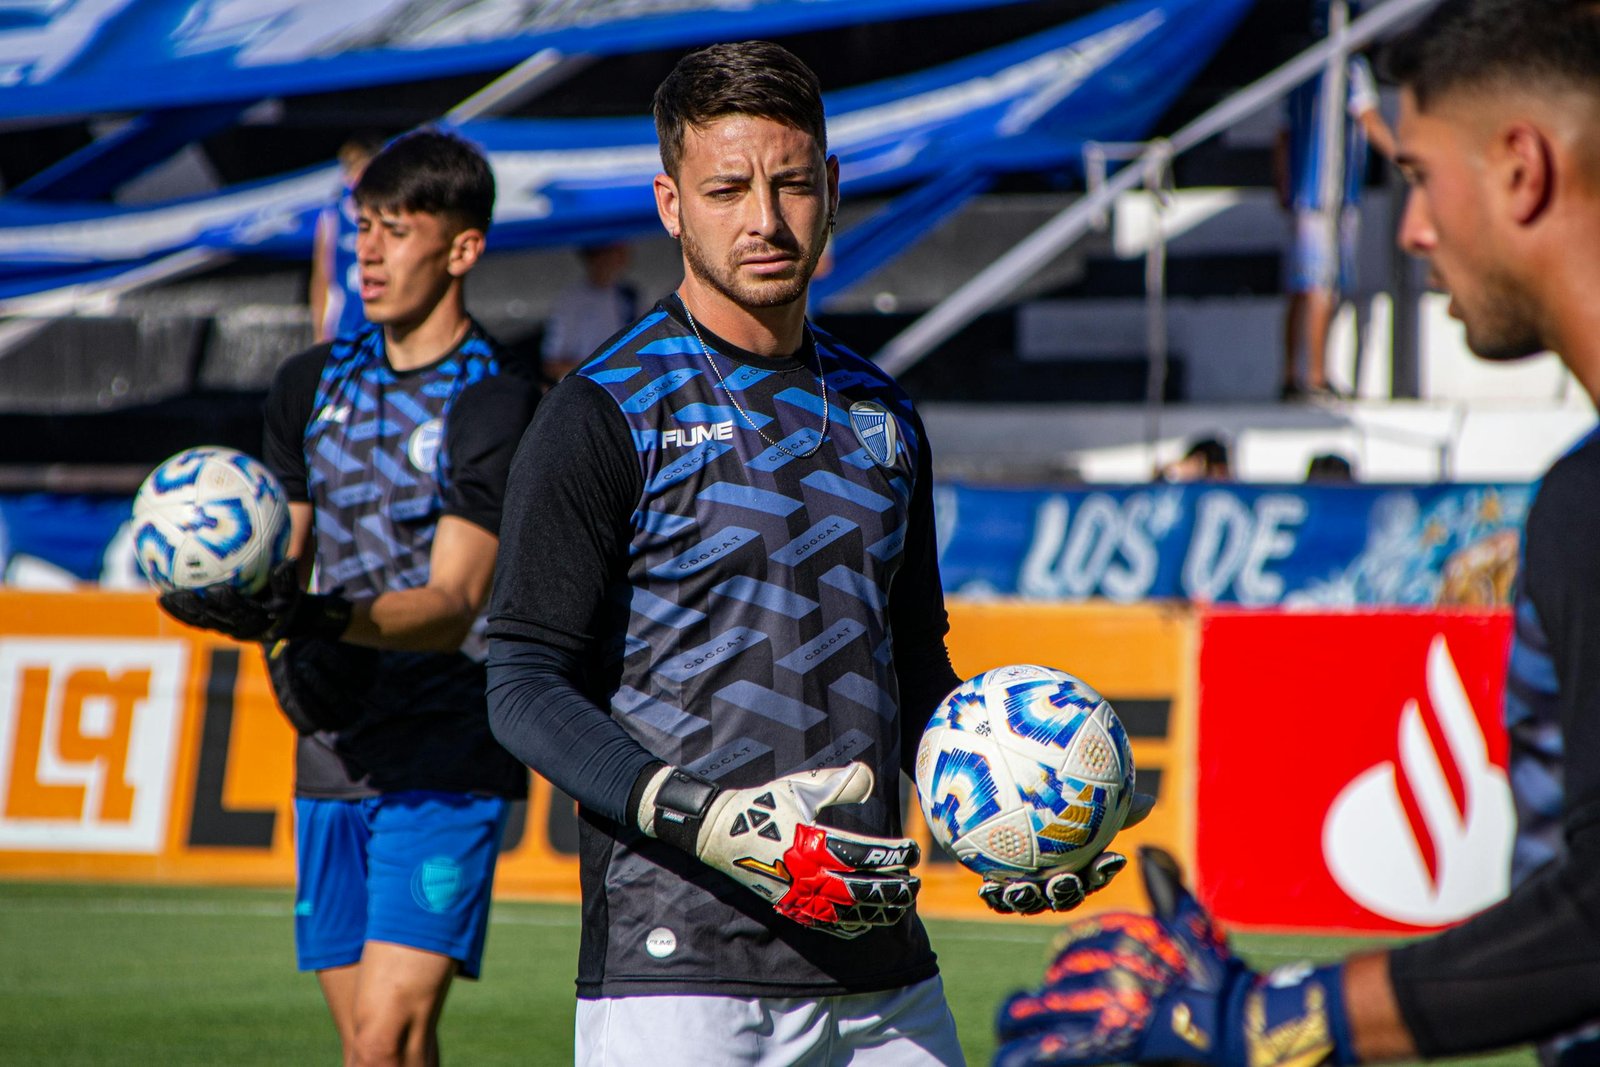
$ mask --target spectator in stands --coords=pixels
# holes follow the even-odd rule
[[[1326,356],[1329,328],[1342,295],[1352,291],[1362,192],[1366,174],[1369,142],[1386,160],[1394,157],[1394,134],[1380,113],[1378,91],[1367,59],[1351,55],[1346,69],[1347,81],[1343,174],[1339,180],[1340,196],[1337,242],[1323,204],[1324,176],[1331,162],[1325,158],[1322,124],[1323,78],[1314,78],[1298,87],[1286,100],[1285,122],[1276,147],[1274,167],[1280,202],[1292,216],[1293,228],[1286,283],[1288,293],[1284,332],[1284,360],[1281,396],[1285,399],[1341,396],[1326,378]],[[1315,0],[1314,24],[1318,33],[1326,33],[1328,0]],[[1304,355],[1304,377],[1296,373],[1301,351]],[[1351,2],[1351,15],[1358,13],[1359,5]]]
[[[1159,477],[1163,480],[1174,482],[1207,481],[1228,481],[1233,477],[1228,446],[1217,437],[1205,437],[1194,442],[1179,460],[1168,464],[1159,471]]]
[[[635,319],[639,311],[637,289],[623,279],[631,260],[631,247],[622,241],[581,247],[579,251],[585,277],[558,293],[544,336],[542,354],[543,374],[553,383],[581,364],[616,332]]]
[[[1354,483],[1356,480],[1353,465],[1347,457],[1336,453],[1324,453],[1313,456],[1309,462],[1306,477],[1307,483],[1342,484]]]
[[[320,213],[315,229],[309,295],[315,342],[324,342],[353,334],[366,324],[359,289],[359,269],[356,250],[358,213],[354,198],[354,190],[366,166],[383,145],[378,136],[362,134],[351,138],[340,147],[337,157],[340,173],[340,190],[336,199]]]

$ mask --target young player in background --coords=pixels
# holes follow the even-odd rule
[[[1595,1046],[1558,1035],[1600,1017],[1600,760],[1600,504],[1600,431],[1588,436],[1547,471],[1526,523],[1506,703],[1519,823],[1513,890],[1506,900],[1441,935],[1317,968],[1304,965],[1257,976],[1230,955],[1204,911],[1160,862],[1146,862],[1156,917],[1110,916],[1073,926],[1040,991],[1014,997],[1000,1012],[1001,1065],[1176,1061],[1268,1067],[1459,1055],[1548,1038],[1547,1059],[1595,1063]],[[1399,238],[1405,250],[1427,259],[1475,353],[1488,360],[1510,360],[1554,349],[1592,399],[1600,400],[1600,138],[1600,5],[1590,0],[1448,0],[1395,46],[1390,63],[1403,88],[1398,160],[1412,187]]]
[[[300,968],[316,971],[349,1064],[437,1064],[437,1022],[453,976],[477,977],[484,943],[494,868],[508,800],[526,795],[526,771],[491,735],[486,716],[481,618],[493,572],[506,473],[537,396],[529,384],[501,373],[494,343],[465,312],[463,282],[483,253],[494,197],[493,175],[477,148],[452,135],[425,131],[399,139],[370,161],[357,188],[361,294],[370,326],[285,362],[269,391],[264,456],[291,498],[292,556],[259,599],[222,589],[162,597],[163,607],[182,621],[274,645],[268,657],[281,704],[302,729],[296,757],[297,947]]]
[[[957,684],[943,641],[947,626],[935,553],[929,454],[920,420],[894,381],[806,320],[806,293],[838,208],[838,161],[827,153],[822,100],[814,73],[780,46],[752,41],[691,52],[658,88],[654,107],[664,172],[654,180],[659,219],[683,249],[682,285],[549,393],[514,463],[490,623],[490,710],[497,737],[580,803],[584,912],[575,1039],[579,1064],[957,1064],[961,1055],[928,939],[914,911],[916,845],[901,836],[900,778],[934,706]],[[992,889],[998,908],[1072,907],[1124,862],[1107,854],[1087,874]]]

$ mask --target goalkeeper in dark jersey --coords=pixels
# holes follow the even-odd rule
[[[1209,918],[1157,856],[1145,864],[1155,917],[1120,915],[1073,926],[1041,989],[1009,999],[999,1015],[1003,1066],[1176,1061],[1298,1067],[1464,1054],[1538,1041],[1547,1063],[1600,1063],[1590,1024],[1600,1019],[1600,604],[1600,434],[1591,433],[1546,472],[1525,525],[1506,705],[1519,824],[1510,897],[1441,935],[1320,967],[1300,965],[1257,976],[1230,954]],[[1600,399],[1600,19],[1594,0],[1448,0],[1393,47],[1388,63],[1403,89],[1397,160],[1412,187],[1399,238],[1406,251],[1428,260],[1475,354],[1498,362],[1554,349],[1591,399]]]
[[[943,642],[947,627],[934,545],[930,457],[922,425],[905,394],[887,375],[806,320],[806,292],[838,207],[838,160],[829,156],[817,78],[785,49],[763,42],[713,46],[685,57],[657,90],[654,108],[664,170],[653,185],[661,223],[680,244],[686,273],[680,288],[610,340],[547,395],[513,465],[490,623],[490,711],[504,744],[580,802],[584,921],[579,964],[576,1045],[579,1064],[952,1064],[961,1056],[929,943],[915,912],[917,846],[902,836],[900,778],[933,708],[956,683]],[[1123,862],[1107,854],[1087,874],[989,888],[1002,910],[1070,908]]]
[[[481,152],[455,135],[423,131],[400,139],[370,161],[355,191],[361,297],[370,326],[286,361],[269,391],[264,457],[290,495],[293,555],[261,598],[247,599],[225,589],[162,597],[163,607],[183,621],[269,644],[269,668],[281,704],[301,731],[296,759],[297,949],[300,969],[316,971],[349,1064],[437,1064],[437,1022],[454,975],[476,978],[483,950],[494,870],[508,800],[526,795],[527,771],[492,738],[485,713],[482,618],[494,567],[506,472],[536,399],[530,384],[501,372],[496,346],[464,310],[463,282],[483,252],[494,198],[494,179]]]

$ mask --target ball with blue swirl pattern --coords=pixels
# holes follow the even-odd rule
[[[1060,670],[1025,664],[991,669],[957,686],[936,709],[921,738],[916,757],[915,782],[921,806],[935,841],[969,869],[995,880],[1080,869],[1106,848],[1126,819],[1134,795],[1135,771],[1127,733],[1110,704],[1085,682]]]
[[[162,592],[225,584],[251,595],[263,589],[273,568],[287,557],[290,531],[287,497],[280,483],[262,463],[247,455],[221,445],[186,449],[159,464],[139,488],[132,507],[136,561],[145,577]]]

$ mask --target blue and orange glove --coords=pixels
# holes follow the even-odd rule
[[[1039,989],[1012,995],[999,1011],[996,1067],[1179,1061],[1217,1067],[1342,1067],[1355,1062],[1343,1002],[1341,966],[1292,965],[1261,976],[1233,955],[1209,915],[1183,885],[1176,863],[1162,850],[1147,848],[1140,851],[1140,866],[1154,915],[1107,914],[1070,925]]]
[[[832,805],[861,803],[871,797],[875,777],[864,763],[854,762],[845,767],[796,772],[750,789],[727,789],[676,767],[663,767],[648,784],[640,800],[638,822],[642,831],[684,850],[768,900],[778,913],[798,923],[843,938],[857,937],[875,926],[894,926],[913,908],[920,882],[909,870],[919,861],[919,848],[912,839],[871,837],[816,824],[817,813]]]

